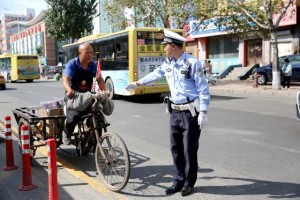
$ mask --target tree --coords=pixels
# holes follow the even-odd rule
[[[259,35],[263,37],[269,36],[273,42],[272,49],[273,51],[272,68],[273,79],[272,86],[273,89],[280,89],[281,85],[280,76],[280,71],[278,61],[278,52],[277,33],[279,26],[280,22],[286,13],[288,8],[296,1],[294,0],[253,0],[249,1],[237,0],[212,0],[208,6],[211,8],[215,7],[217,9],[213,9],[213,15],[217,18],[216,22],[217,26],[225,27],[225,31],[230,33],[235,34],[243,38],[255,35]],[[195,16],[199,18],[204,11],[201,7],[200,1],[195,1],[196,7],[201,10],[196,10]],[[218,4],[220,6],[213,6]]]
[[[39,56],[42,56],[43,55],[43,51],[44,51],[43,45],[38,45],[40,46],[36,46],[36,51]]]
[[[105,0],[104,4],[104,8],[107,14],[107,18],[109,22],[114,24],[118,24],[120,28],[126,28],[125,20],[124,11],[126,7],[134,10],[134,20],[135,26],[141,23],[145,26],[153,27],[157,27],[172,28],[172,23],[176,24],[173,26],[177,28],[182,28],[188,18],[190,18],[192,13],[189,11],[192,9],[189,1],[187,0],[132,0]]]
[[[76,39],[80,38],[91,33],[93,29],[93,25],[92,21],[95,15],[97,17],[97,4],[98,6],[97,0],[46,0],[47,4],[48,4],[49,8],[46,13],[46,17],[45,24],[46,22],[47,32],[48,36],[55,39],[60,40],[72,39],[72,43]]]

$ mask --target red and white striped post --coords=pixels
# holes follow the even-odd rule
[[[59,199],[58,190],[57,171],[57,166],[56,161],[57,163],[56,156],[56,140],[53,138],[47,140],[48,158],[48,175],[49,193],[49,200],[57,200]]]
[[[23,170],[23,182],[21,186],[19,186],[19,190],[22,191],[26,191],[31,190],[37,188],[37,186],[32,184],[31,170],[30,159],[30,142],[29,129],[28,125],[22,125],[21,130],[22,152]]]
[[[6,166],[3,167],[4,172],[5,171],[14,170],[18,168],[19,167],[14,164],[14,158],[13,149],[12,140],[11,123],[11,117],[9,116],[5,116],[5,128],[6,146]]]

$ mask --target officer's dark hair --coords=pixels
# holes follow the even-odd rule
[[[287,58],[284,59],[285,62],[289,62],[289,59]]]
[[[173,44],[174,44],[180,48],[183,48],[183,43],[177,43],[173,42]]]

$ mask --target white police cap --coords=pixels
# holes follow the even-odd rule
[[[173,32],[169,30],[164,30],[164,39],[162,43],[161,41],[161,44],[172,43],[182,44],[182,43],[187,41],[186,38],[183,37],[177,33]]]

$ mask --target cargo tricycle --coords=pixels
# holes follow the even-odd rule
[[[71,136],[71,143],[75,146],[77,155],[80,156],[90,153],[95,155],[96,168],[101,179],[107,188],[113,191],[121,191],[126,185],[128,181],[130,172],[130,163],[129,154],[126,145],[119,135],[113,132],[108,132],[106,128],[110,125],[106,120],[105,116],[101,109],[97,106],[97,100],[94,100],[92,104],[89,107],[91,111],[82,116],[77,125],[74,132]],[[47,144],[47,139],[52,138],[56,139],[56,148],[62,146],[62,134],[64,127],[66,117],[64,116],[63,106],[58,103],[58,108],[51,108],[43,106],[38,106],[22,107],[14,109],[12,111],[18,124],[19,143],[21,148],[21,129],[22,125],[28,125],[28,127],[30,138],[30,150],[31,160],[34,158],[37,148]]]

